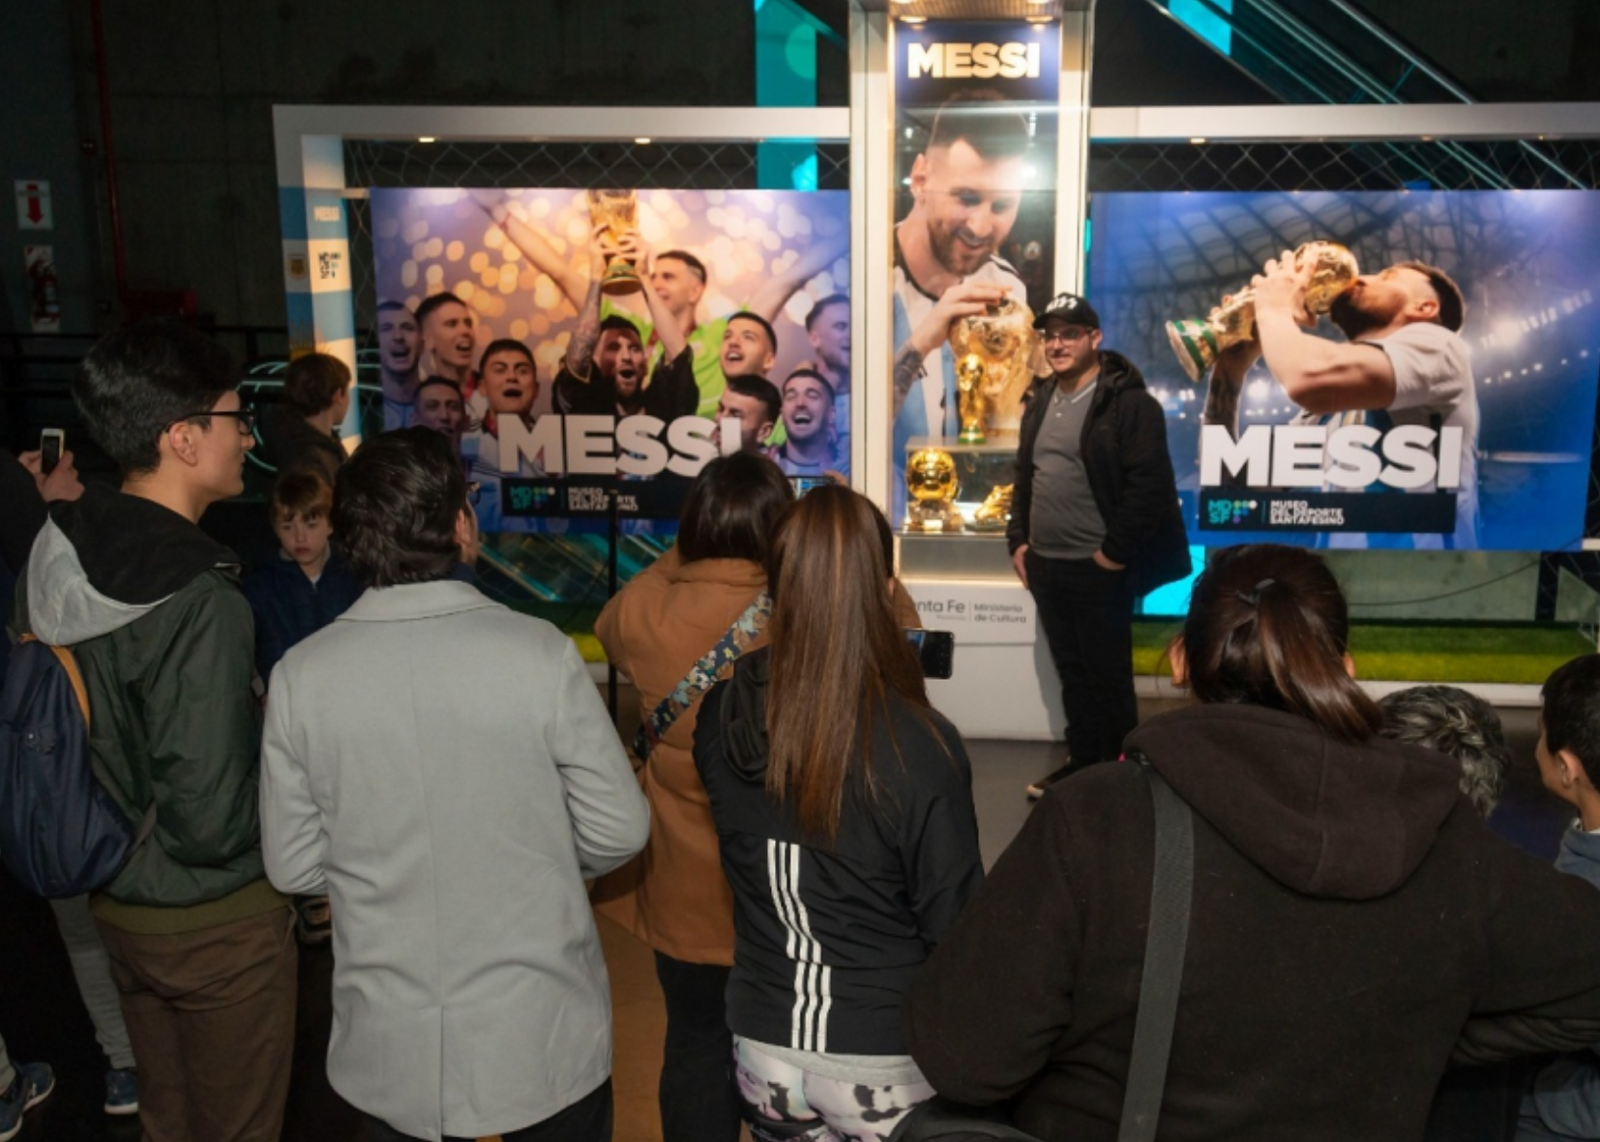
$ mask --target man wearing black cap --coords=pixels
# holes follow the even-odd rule
[[[1133,686],[1131,625],[1134,599],[1189,572],[1188,549],[1166,437],[1164,413],[1135,366],[1117,352],[1101,350],[1100,319],[1086,298],[1063,292],[1035,319],[1053,375],[1037,382],[1027,396],[1022,422],[1008,541],[1016,573],[1032,595],[1063,689],[1070,763],[1027,788],[1031,799],[1076,769],[1119,756],[1124,738],[1137,724],[1137,704]]]

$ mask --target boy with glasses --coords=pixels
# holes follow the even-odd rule
[[[260,705],[255,688],[251,613],[238,587],[238,559],[198,527],[208,506],[240,493],[255,414],[239,404],[239,372],[225,349],[176,322],[148,322],[111,334],[92,348],[71,388],[91,434],[122,471],[120,490],[92,484],[78,501],[56,506],[32,548],[10,625],[52,644],[72,647],[88,688],[94,731],[90,744],[95,773],[129,820],[139,822],[153,808],[156,822],[119,874],[90,898],[139,1066],[140,1112],[146,1137],[272,1142],[281,1132],[293,1044],[297,957],[286,900],[264,878],[257,806]]]

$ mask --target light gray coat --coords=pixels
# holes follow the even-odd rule
[[[514,613],[460,582],[442,581],[369,590],[339,620],[289,651],[272,674],[262,758],[262,837],[267,873],[280,891],[331,896],[335,959],[329,1080],[351,1104],[420,1139],[501,1134],[542,1121],[596,1089],[611,1073],[611,1020],[608,981],[583,882],[626,862],[648,839],[649,812],[603,704],[572,642],[552,625]]]

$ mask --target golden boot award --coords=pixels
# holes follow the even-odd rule
[[[1254,338],[1254,289],[1248,286],[1234,294],[1206,318],[1177,319],[1166,323],[1166,331],[1173,350],[1189,379],[1197,382],[1204,371],[1212,365],[1222,350]],[[1311,269],[1305,295],[1306,310],[1314,318],[1327,313],[1333,301],[1360,273],[1355,258],[1344,246],[1332,242],[1314,241],[1300,246],[1293,253],[1293,262],[1297,270]]]
[[[638,219],[636,191],[632,190],[604,189],[591,189],[586,193],[593,224],[605,224],[613,241],[620,241],[628,231],[637,229]],[[609,259],[601,284],[601,292],[610,296],[620,296],[641,292],[643,284],[629,260],[619,255]]]
[[[923,448],[913,453],[907,462],[906,479],[909,495],[906,530],[914,532],[959,533],[963,528],[962,519],[953,502],[957,487],[957,473],[954,460],[948,452],[937,448]]]
[[[1008,297],[987,308],[984,314],[960,318],[952,323],[949,340],[956,362],[961,444],[985,443],[989,431],[998,427],[1014,428],[1020,421],[1020,402],[1032,378],[1032,356],[1036,338],[1031,310],[1024,304]]]

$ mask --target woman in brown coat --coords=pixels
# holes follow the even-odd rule
[[[732,1040],[726,1024],[723,995],[733,958],[732,896],[720,866],[718,843],[705,791],[696,772],[691,750],[700,698],[698,693],[661,735],[639,772],[652,815],[651,839],[640,856],[599,883],[593,895],[599,910],[652,946],[667,1008],[665,1057],[659,1092],[664,1142],[735,1142],[740,1128],[739,1104],[731,1079]],[[764,563],[777,520],[794,499],[789,483],[775,464],[756,454],[738,454],[709,461],[688,492],[676,546],[634,579],[601,612],[595,630],[611,662],[634,683],[645,720],[738,621],[746,629],[738,644],[747,649],[765,644],[765,611],[748,613],[766,587]],[[722,655],[717,676],[731,674],[732,658]]]

